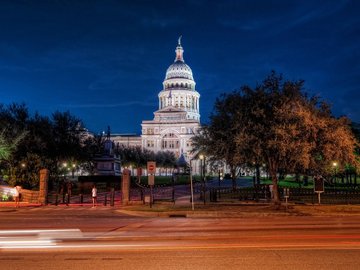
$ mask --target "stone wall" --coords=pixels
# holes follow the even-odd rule
[[[21,189],[21,200],[22,202],[35,203],[40,203],[39,198],[40,192],[38,191],[34,191],[25,189]]]

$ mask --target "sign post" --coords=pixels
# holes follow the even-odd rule
[[[320,206],[321,202],[321,196],[322,195],[319,195],[325,191],[324,188],[324,179],[320,176],[315,176],[314,179],[314,192],[318,194],[318,203]]]
[[[137,180],[139,184],[141,183],[142,169],[143,168],[139,167],[137,169]]]
[[[153,198],[153,188],[155,181],[156,166],[156,162],[152,161],[148,161],[147,163],[148,179],[148,184],[150,187],[150,208],[152,208]]]
[[[284,188],[284,195],[286,203],[286,211],[288,208],[288,200],[290,193],[289,188]]]

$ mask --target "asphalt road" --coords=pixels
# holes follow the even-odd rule
[[[360,269],[360,216],[329,217],[287,216],[227,218],[149,218],[127,216],[109,207],[90,208],[86,207],[47,207],[41,208],[7,209],[0,211],[0,269],[179,269],[347,269]]]

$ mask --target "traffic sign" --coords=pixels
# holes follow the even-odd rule
[[[314,179],[314,190],[316,193],[320,193],[324,192],[324,181],[323,177],[319,176],[315,176]]]
[[[156,162],[154,161],[148,161],[147,164],[147,168],[148,174],[155,174],[156,170]]]

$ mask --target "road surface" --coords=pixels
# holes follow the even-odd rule
[[[40,208],[9,209],[0,211],[0,269],[172,269],[347,269],[360,269],[360,216],[328,217],[293,216],[246,217],[238,218],[148,218],[127,216],[109,207],[44,207]]]

